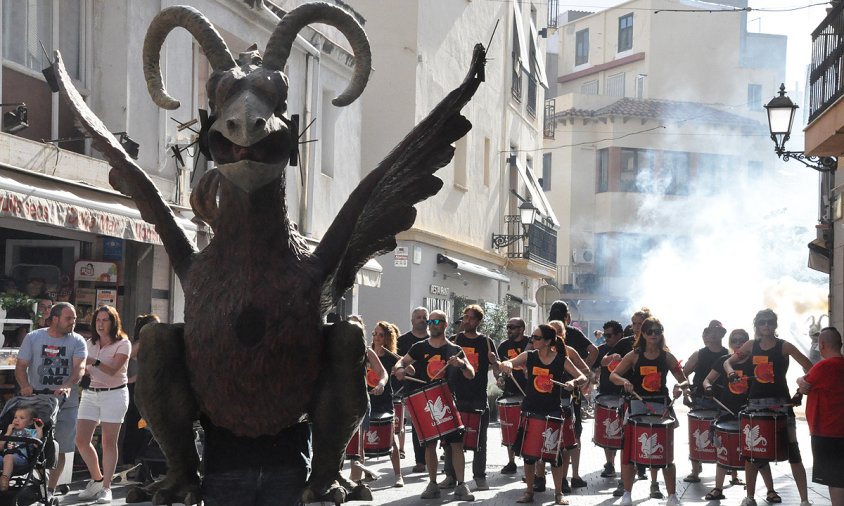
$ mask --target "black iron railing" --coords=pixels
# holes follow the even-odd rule
[[[543,129],[544,139],[555,139],[555,131],[556,121],[554,117],[555,115],[555,99],[547,99],[546,98],[544,108]]]
[[[519,56],[515,53],[513,53],[512,64],[512,78],[511,91],[513,98],[520,103],[522,99],[522,69],[519,60]]]
[[[528,88],[526,108],[527,111],[530,116],[536,118],[537,89],[537,82],[536,78],[532,75],[528,75]]]
[[[809,121],[813,121],[840,98],[844,95],[844,2],[839,2],[836,6],[830,9],[826,17],[812,34],[812,58],[810,76]]]
[[[548,223],[544,221],[535,221],[529,230],[527,244],[525,245],[524,258],[545,265],[552,267],[556,267],[557,251],[557,231]]]

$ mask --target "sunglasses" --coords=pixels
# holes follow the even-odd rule
[[[646,335],[651,336],[658,335],[662,335],[664,330],[662,327],[654,327],[644,332]]]
[[[523,326],[519,325],[506,325],[506,328],[509,329],[514,329],[523,328]]]
[[[776,320],[772,319],[765,319],[757,321],[757,325],[758,327],[765,326],[776,326],[777,322]]]
[[[429,319],[431,320],[427,320],[426,323],[428,325],[439,325],[439,324],[444,322],[446,320],[436,319]]]
[[[533,335],[531,336],[532,340],[536,341],[543,340],[544,338],[544,336],[540,335]]]

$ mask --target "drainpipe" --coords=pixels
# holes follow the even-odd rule
[[[298,215],[299,219],[299,232],[304,236],[308,237],[312,236],[312,227],[314,210],[312,205],[314,190],[314,178],[311,171],[314,165],[315,151],[312,147],[310,142],[314,134],[313,129],[308,129],[303,136],[299,161],[301,178],[301,184]],[[300,35],[296,38],[305,51],[305,100],[302,119],[300,123],[300,128],[304,128],[312,121],[314,104],[319,104],[317,99],[320,88],[320,51]]]

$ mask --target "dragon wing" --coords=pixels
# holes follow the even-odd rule
[[[114,136],[87,105],[73,84],[64,67],[60,52],[56,49],[52,69],[78,124],[92,139],[93,146],[103,155],[112,167],[109,173],[109,182],[114,189],[131,197],[145,221],[153,224],[161,239],[176,273],[183,282],[191,258],[198,251],[178,224],[173,213],[156,187],[146,174],[129,156]]]
[[[395,235],[410,228],[415,221],[416,211],[413,205],[437,193],[444,183],[432,174],[451,160],[454,150],[452,143],[464,136],[471,128],[471,123],[459,112],[471,98],[484,78],[485,50],[482,44],[477,44],[474,49],[471,67],[462,84],[446,96],[423,121],[412,130],[373,171],[366,176],[351,194],[314,252],[313,259],[321,265],[324,275],[321,309],[325,314],[354,283],[356,273],[369,259],[392,250],[396,247]]]
[[[759,440],[760,436],[761,427],[759,425],[756,425],[752,426],[749,439],[755,444]]]

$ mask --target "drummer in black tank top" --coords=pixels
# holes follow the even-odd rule
[[[663,333],[664,329],[659,320],[654,317],[648,317],[642,325],[642,332],[634,344],[634,349],[623,358],[621,362],[610,375],[610,379],[614,384],[622,386],[627,393],[635,393],[642,397],[647,404],[636,400],[631,401],[629,415],[644,414],[653,411],[660,416],[669,401],[666,381],[668,372],[672,373],[678,383],[674,389],[674,398],[679,397],[679,388],[689,388],[677,359],[668,351]],[[632,506],[631,493],[635,471],[634,466],[625,455],[627,451],[622,453],[622,478],[625,491],[620,506]],[[667,506],[679,505],[679,501],[676,495],[676,469],[672,463],[662,469],[668,494]],[[629,372],[630,380],[624,377]]]
[[[559,417],[562,411],[562,397],[570,397],[572,391],[586,383],[587,379],[572,363],[566,356],[564,342],[558,340],[554,329],[547,325],[540,325],[532,334],[533,350],[525,351],[515,358],[501,362],[498,370],[503,374],[510,374],[513,369],[525,369],[527,378],[522,411],[542,415]],[[562,459],[567,458],[565,453],[551,464],[555,488],[555,504],[569,504],[562,494]],[[516,502],[523,503],[533,502],[533,493],[535,460],[525,459],[524,467],[527,488],[525,494]],[[554,382],[564,383],[562,387]]]
[[[788,413],[787,429],[789,444],[788,458],[801,500],[801,506],[809,505],[806,474],[796,437],[796,423],[792,408],[783,406],[789,404],[789,394],[786,376],[790,358],[794,358],[806,373],[812,366],[812,362],[792,344],[777,338],[776,331],[778,321],[776,313],[768,308],[757,313],[754,319],[755,339],[745,343],[739,351],[725,362],[724,368],[727,375],[732,378],[736,376],[734,366],[747,357],[754,368],[750,384],[748,408],[753,409],[767,408]],[[756,476],[761,463],[747,461],[745,464],[747,499],[741,504],[750,503],[755,493]]]

